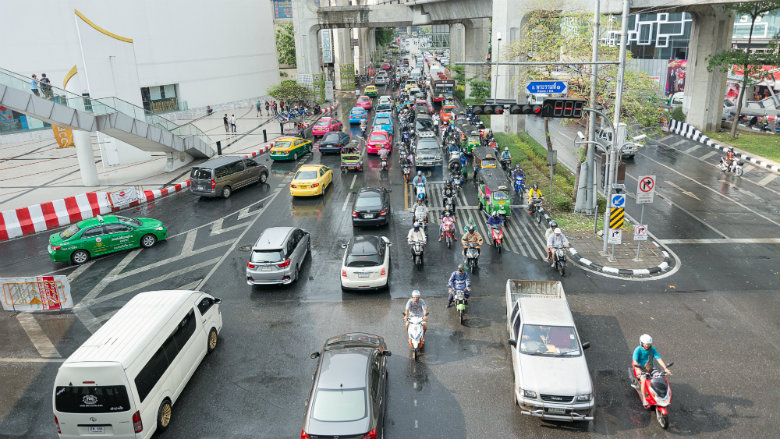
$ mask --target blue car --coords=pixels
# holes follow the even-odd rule
[[[376,115],[373,123],[374,129],[376,129],[388,132],[392,137],[393,131],[393,125],[392,116],[388,113],[381,113]]]
[[[365,120],[368,114],[366,110],[360,107],[355,107],[350,110],[349,116],[349,124],[358,124],[361,120]]]

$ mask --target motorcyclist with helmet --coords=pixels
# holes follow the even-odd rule
[[[409,322],[409,318],[414,317],[422,317],[423,319],[422,325],[424,334],[427,330],[428,311],[425,301],[420,297],[421,295],[419,290],[416,289],[412,291],[411,297],[407,302],[405,306],[404,313],[405,328],[408,332]]]
[[[487,225],[490,226],[501,226],[503,227],[505,220],[500,216],[498,211],[494,211],[489,217],[487,221]]]
[[[524,172],[521,167],[520,164],[516,164],[514,169],[511,174],[512,181],[514,182],[515,179],[519,177],[525,178],[525,176]]]
[[[442,189],[442,194],[443,198],[451,197],[455,197],[456,194],[454,189],[452,185],[452,181],[450,180],[451,181],[447,181],[445,186],[443,190]]]
[[[538,187],[538,184],[534,183],[531,190],[529,190],[528,195],[528,205],[529,209],[528,213],[531,214],[535,199],[543,199],[543,195],[541,191]]]
[[[423,174],[421,170],[417,170],[417,174],[413,179],[413,184],[415,187],[420,183],[425,184],[427,183],[427,179]]]
[[[653,338],[648,334],[643,334],[640,338],[640,345],[635,348],[632,359],[632,364],[640,381],[640,394],[643,406],[648,407],[645,391],[645,382],[648,376],[654,369],[653,360],[657,360],[664,370],[667,375],[672,375],[667,366],[654,346],[652,346],[653,342]]]
[[[508,147],[505,147],[501,154],[500,158],[505,170],[508,170],[511,165],[512,157]]]
[[[438,240],[440,241],[442,240],[445,228],[451,226],[454,234],[454,231],[456,220],[455,218],[449,210],[443,211],[440,223],[440,236]]]
[[[552,255],[552,262],[551,267],[554,268],[557,256],[553,249],[564,248],[569,248],[569,242],[565,236],[563,235],[562,230],[558,227],[556,227],[553,232],[553,233],[547,240],[547,248],[548,262],[550,259],[550,255]]]
[[[427,238],[424,231],[422,229],[422,223],[418,222],[415,222],[412,229],[408,233],[407,238],[408,244],[410,247],[410,253],[413,260],[414,260],[414,253],[413,244],[417,241],[421,242],[424,246],[427,242]]]
[[[724,164],[726,166],[726,170],[730,171],[734,162],[736,159],[736,155],[734,149],[734,147],[729,147],[725,155],[721,160]]]
[[[447,308],[452,307],[455,293],[456,290],[460,290],[464,291],[465,300],[467,305],[470,294],[470,284],[471,282],[469,274],[466,272],[463,264],[459,264],[456,271],[453,272],[450,277],[448,282],[449,290]]]
[[[480,233],[476,231],[475,225],[470,225],[468,228],[468,232],[463,235],[461,241],[463,248],[463,254],[465,258],[468,247],[469,249],[469,244],[476,244],[474,248],[477,250],[478,254],[482,252],[480,248],[484,241],[484,240]]]
[[[422,199],[417,198],[417,203],[414,207],[413,214],[413,222],[421,222],[428,223],[428,207],[423,203]]]

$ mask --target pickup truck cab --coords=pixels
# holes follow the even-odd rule
[[[592,421],[595,404],[591,379],[584,353],[590,343],[581,343],[561,283],[557,281],[537,281],[508,279],[506,287],[507,325],[510,336],[509,342],[514,374],[513,397],[523,414],[550,420],[563,421]]]

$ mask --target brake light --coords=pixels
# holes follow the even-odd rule
[[[214,189],[216,185],[215,179],[211,179],[211,188]]]
[[[291,259],[289,258],[283,262],[279,264],[278,265],[279,268],[284,268],[288,267],[291,263]]]
[[[375,429],[373,430],[372,430],[364,436],[363,437],[362,439],[377,439],[376,429]]]
[[[95,383],[95,381],[84,381],[81,383],[86,384],[94,385]]]
[[[60,250],[61,248],[61,246],[56,246],[52,247],[52,250]]]
[[[383,210],[379,213],[380,217],[381,215],[385,215],[387,212],[386,208],[385,210]]]
[[[133,415],[132,418],[134,430],[135,433],[139,433],[143,431],[143,426],[140,411],[136,411]]]
[[[303,430],[302,429],[300,439],[310,439],[310,436]]]
[[[347,277],[347,273],[345,269],[342,269],[341,275],[343,276],[341,277]]]
[[[386,274],[386,269],[384,268],[382,268],[380,274],[381,276],[385,276]]]
[[[292,184],[290,184],[291,189],[292,188],[296,188],[296,185]]]
[[[315,188],[319,186],[319,183],[314,183],[310,186],[314,188]]]
[[[247,268],[249,268],[253,269],[257,267],[257,266],[251,263],[252,262],[247,262]]]
[[[352,216],[356,218],[358,217],[358,213],[355,211],[353,211],[352,214]]]
[[[56,415],[54,415],[56,427],[57,427],[57,433],[60,434],[61,434],[61,431],[58,419]]]

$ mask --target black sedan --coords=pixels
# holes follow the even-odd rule
[[[388,225],[391,213],[389,192],[384,188],[363,188],[358,193],[353,204],[352,211],[352,220],[353,226],[379,226]]]
[[[318,146],[318,148],[321,154],[332,153],[338,154],[341,152],[341,148],[349,143],[350,139],[349,135],[342,132],[337,132],[330,132],[324,135]]]
[[[327,339],[322,351],[311,354],[312,359],[320,359],[313,378],[313,386],[308,399],[300,438],[366,438],[375,439],[383,437],[387,384],[387,357],[391,356],[382,337],[365,333],[349,333]]]

